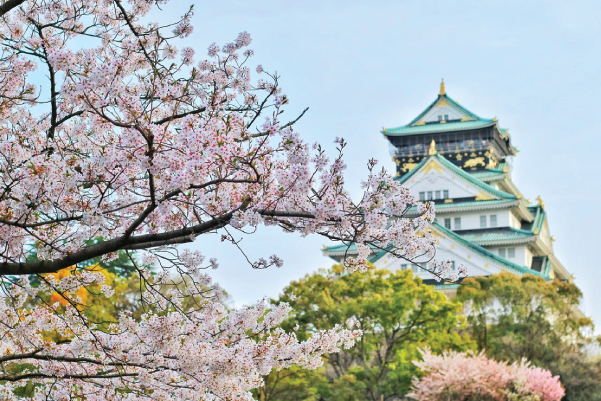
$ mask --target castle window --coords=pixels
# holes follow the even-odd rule
[[[442,121],[443,119],[442,115],[438,115],[438,121]]]
[[[446,113],[444,116],[444,120],[447,121],[448,121],[448,116]]]
[[[480,218],[480,227],[482,228],[486,228],[487,226],[487,216],[485,215],[481,215]]]
[[[426,200],[425,197],[425,192],[419,192],[419,199],[420,201],[424,201]]]
[[[497,227],[497,215],[490,215],[490,227]]]
[[[428,194],[428,200],[432,200],[433,198],[433,191],[429,191],[427,192]]]
[[[439,190],[435,191],[435,199],[441,199],[441,192],[442,191]]]
[[[408,265],[406,264],[401,264],[401,270],[406,270]]]
[[[461,219],[460,217],[456,217],[455,219],[454,217],[454,224],[455,230],[460,230],[461,228]]]
[[[506,258],[506,249],[504,248],[499,248],[498,253],[500,257],[505,258]]]
[[[508,258],[515,258],[515,248],[508,248]]]
[[[449,197],[449,191],[447,190],[443,190],[443,197],[444,199],[448,199]]]
[[[451,227],[451,219],[449,218],[445,218],[444,220],[444,224],[445,228],[449,229],[450,231]]]

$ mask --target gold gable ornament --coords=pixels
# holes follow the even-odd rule
[[[436,154],[437,153],[436,149],[436,145],[434,139],[431,142],[428,154],[431,156]]]
[[[480,192],[476,195],[475,200],[478,201],[489,200],[493,200],[496,199],[492,196],[483,192]]]
[[[434,170],[440,173],[444,172],[443,171],[443,168],[439,163],[434,160],[431,159],[423,168],[423,173],[426,174],[432,170]]]
[[[475,168],[480,165],[484,167],[485,167],[484,158],[485,157],[474,157],[470,159],[469,159],[464,163],[463,167],[466,168]]]
[[[401,167],[401,171],[406,172],[408,172],[414,169],[418,164],[419,163],[412,163],[408,162],[410,163],[404,163],[402,169]],[[400,177],[400,174],[399,175]]]
[[[442,96],[446,94],[445,90],[445,86],[444,79],[442,79],[440,86],[440,88],[439,95]]]

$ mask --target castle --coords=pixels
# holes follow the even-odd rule
[[[511,160],[517,153],[507,129],[502,128],[496,118],[488,119],[479,117],[448,96],[443,81],[437,98],[421,113],[408,124],[393,128],[383,128],[381,132],[390,143],[396,168],[396,179],[410,190],[418,200],[435,202],[436,220],[431,229],[437,240],[436,261],[447,261],[467,267],[468,276],[485,276],[503,272],[519,275],[534,274],[545,278],[572,281],[572,277],[553,253],[553,242],[543,201],[538,197],[535,205],[525,198],[511,179]],[[413,269],[414,274],[435,285],[441,290],[452,294],[458,283],[438,283],[427,269],[427,262],[412,264],[375,249],[369,260],[376,266],[391,269]],[[324,247],[324,254],[339,261],[348,249],[348,244]]]

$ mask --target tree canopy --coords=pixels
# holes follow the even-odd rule
[[[339,264],[328,271],[308,275],[285,288],[279,300],[289,303],[293,310],[290,317],[282,324],[285,328],[295,330],[299,338],[308,338],[320,330],[341,325],[360,329],[363,335],[352,349],[325,356],[325,368],[317,372],[306,372],[301,376],[290,370],[272,373],[266,380],[266,385],[256,392],[266,400],[277,401],[290,399],[313,400],[316,395],[328,400],[370,400],[393,399],[408,392],[412,379],[419,371],[412,361],[419,357],[419,348],[429,347],[438,352],[449,349],[461,351],[471,349],[474,345],[468,336],[460,334],[465,322],[460,315],[462,305],[456,301],[449,301],[446,296],[413,276],[411,270],[391,272],[371,266],[363,273],[346,274]],[[301,381],[310,389],[300,393],[296,383]]]
[[[593,327],[591,319],[583,315],[579,308],[582,293],[574,284],[556,280],[551,282],[532,275],[518,277],[507,273],[485,277],[465,278],[457,291],[457,298],[463,302],[471,336],[477,342],[479,350],[484,350],[488,356],[501,361],[519,361],[525,357],[535,365],[549,370],[555,375],[559,375],[566,391],[565,400],[572,401],[597,400],[601,398],[601,360],[589,351],[598,346],[598,340],[591,336]]]

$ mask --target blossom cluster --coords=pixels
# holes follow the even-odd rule
[[[565,393],[559,380],[559,376],[553,376],[550,371],[532,366],[525,360],[511,364],[495,361],[484,356],[484,354],[462,353],[450,351],[440,355],[435,355],[425,349],[422,353],[422,361],[413,362],[425,375],[421,378],[415,378],[413,382],[412,391],[408,396],[413,399],[424,401],[435,401],[451,399],[463,400],[480,398],[498,401],[526,400],[535,401],[560,401]]]
[[[0,320],[4,323],[0,329],[0,358],[6,363],[23,366],[13,371],[5,366],[0,373],[0,399],[16,399],[14,391],[27,380],[35,386],[33,400],[60,399],[84,395],[86,400],[133,400],[150,397],[154,399],[205,400],[230,399],[251,400],[250,390],[262,384],[262,375],[294,364],[311,370],[322,364],[322,355],[350,347],[361,333],[340,327],[317,332],[307,341],[300,342],[294,333],[287,333],[277,327],[288,315],[290,308],[287,304],[271,305],[265,301],[229,312],[224,305],[211,299],[205,299],[201,309],[180,313],[173,307],[176,297],[170,296],[170,302],[156,307],[137,320],[128,312],[121,312],[117,322],[104,331],[96,329],[78,309],[78,300],[67,296],[68,302],[53,301],[31,307],[30,302],[50,292],[65,296],[64,287],[73,293],[88,285],[91,278],[101,279],[102,273],[65,274],[58,282],[56,275],[32,288],[24,278],[11,286],[5,299],[0,302]],[[180,292],[193,293],[193,289],[184,288],[179,282]],[[64,339],[59,342],[49,340],[50,335]],[[175,301],[180,308],[183,303]]]
[[[375,171],[376,161],[369,163],[363,198],[353,201],[345,187],[344,140],[336,139],[336,154],[331,158],[319,144],[308,145],[290,122],[280,120],[288,99],[275,76],[262,66],[250,69],[251,37],[246,31],[226,45],[210,44],[203,58],[198,48],[178,47],[173,43],[192,34],[191,8],[176,23],[161,25],[146,18],[153,6],[167,0],[27,0],[2,16],[0,66],[0,276],[8,289],[0,310],[0,360],[33,366],[20,376],[0,376],[4,398],[25,380],[34,380],[37,398],[136,399],[150,396],[154,399],[246,399],[250,388],[260,385],[260,374],[292,364],[310,368],[319,365],[321,355],[350,345],[359,333],[340,328],[318,333],[304,343],[275,327],[288,310],[286,305],[270,307],[262,303],[229,314],[217,299],[203,301],[201,309],[183,310],[183,299],[201,296],[209,281],[201,270],[218,266],[218,261],[195,252],[177,253],[176,245],[192,242],[200,235],[220,233],[238,249],[230,230],[254,230],[262,225],[276,225],[286,232],[321,235],[331,240],[356,243],[359,252],[345,261],[350,270],[364,267],[371,246],[387,247],[397,256],[409,259],[434,253],[435,240],[427,228],[434,217],[433,205],[419,205],[407,190],[384,171]],[[94,272],[46,278],[37,289],[14,277],[53,273],[99,256],[104,263],[115,258],[119,251],[142,251],[144,261],[166,268],[153,279],[143,266],[138,272],[141,278],[164,286],[170,279],[165,263],[176,267],[189,278],[165,293],[142,287],[140,297],[154,308],[138,320],[124,312],[109,332],[101,331],[78,312],[83,293],[93,282],[109,297],[113,290]],[[36,306],[25,303],[46,291],[61,294],[62,301]],[[254,267],[282,266],[282,260],[276,255],[250,263]],[[420,215],[409,218],[404,214],[416,204]],[[49,342],[46,333],[54,333],[66,341]]]
[[[307,235],[315,232],[335,241],[351,241],[358,244],[359,253],[346,261],[349,268],[361,268],[368,255],[368,244],[390,245],[400,256],[411,259],[424,254],[433,254],[435,240],[425,229],[434,216],[432,206],[419,205],[420,216],[405,218],[404,213],[418,201],[385,171],[376,172],[371,162],[362,199],[353,202],[344,185],[343,140],[337,139],[338,154],[331,159],[319,145],[309,146],[290,124],[279,120],[288,99],[278,84],[278,77],[260,68],[262,79],[254,83],[247,63],[253,52],[246,51],[252,37],[244,31],[232,42],[222,46],[210,45],[205,59],[198,61],[192,48],[183,47],[179,64],[173,62],[178,50],[157,24],[141,22],[151,2],[139,0],[125,2],[108,0],[99,4],[77,0],[32,0],[5,16],[7,22],[0,30],[5,42],[0,68],[10,86],[3,89],[0,99],[16,98],[15,87],[29,88],[35,80],[27,75],[36,67],[50,71],[52,94],[46,94],[42,85],[37,100],[21,95],[21,103],[10,103],[10,107],[0,107],[0,243],[0,262],[12,275],[43,271],[21,269],[33,247],[39,260],[58,263],[54,270],[85,260],[84,248],[88,239],[101,237],[108,243],[93,256],[101,256],[124,248],[145,249],[193,241],[196,236],[227,226],[240,230],[270,224]],[[74,43],[93,19],[95,34],[101,41],[85,48]],[[190,10],[171,33],[182,39],[190,33]],[[23,102],[38,105],[36,113]]]

